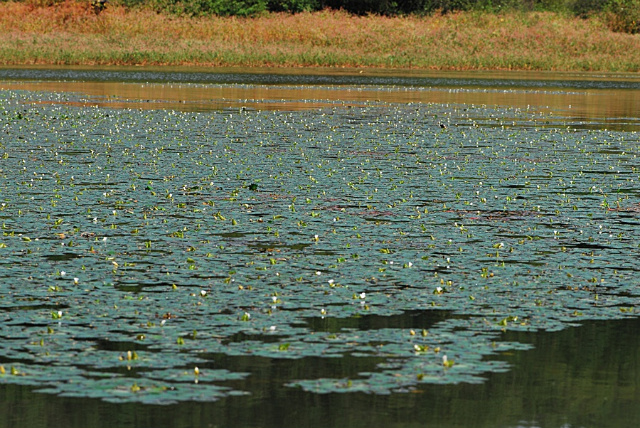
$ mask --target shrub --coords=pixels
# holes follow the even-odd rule
[[[267,10],[274,12],[289,12],[293,13],[302,12],[308,12],[318,10],[323,6],[319,0],[269,0],[267,4]]]
[[[606,6],[609,0],[573,0],[570,4],[570,10],[577,16],[584,18],[597,14],[602,12]]]
[[[190,16],[214,15],[225,16],[255,16],[268,11],[294,13],[321,10],[327,8],[336,10],[341,9],[353,14],[361,15],[372,14],[393,16],[411,14],[424,15],[438,12],[443,13],[472,10],[494,13],[504,11],[547,11],[587,18],[596,15],[602,17],[610,29],[614,31],[632,33],[640,33],[640,0],[108,0],[114,4],[119,4],[129,7],[143,6],[150,7],[155,11]],[[25,2],[40,6],[50,5],[64,0],[21,0]]]
[[[634,34],[640,33],[640,0],[609,0],[604,9],[605,22],[612,31],[623,32]]]
[[[140,1],[140,4],[149,4],[154,10],[167,12],[180,15],[200,16],[207,15],[232,16],[254,16],[267,11],[267,0],[151,0],[148,2],[137,0],[121,0],[125,3],[130,2],[135,4]]]

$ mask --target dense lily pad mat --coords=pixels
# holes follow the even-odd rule
[[[508,349],[524,349],[528,345],[499,341],[502,330],[557,330],[584,320],[634,316],[638,299],[638,173],[637,169],[638,133],[574,129],[561,119],[529,111],[446,105],[372,103],[361,107],[285,112],[242,110],[192,113],[57,106],[58,95],[3,91],[0,95],[0,218],[3,234],[0,244],[1,381],[42,386],[42,390],[69,396],[89,396],[117,402],[163,403],[204,400],[251,392],[233,389],[234,381],[252,373],[231,371],[216,362],[235,357],[282,359],[358,358],[375,360],[371,371],[340,377],[325,373],[291,380],[287,385],[321,393],[360,391],[382,394],[409,390],[421,383],[481,382],[483,373],[507,369],[506,364],[482,357]]]

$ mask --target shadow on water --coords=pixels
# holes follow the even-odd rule
[[[360,331],[390,328],[403,329],[427,329],[437,322],[445,321],[454,317],[451,311],[439,310],[421,311],[417,310],[415,311],[408,311],[398,315],[382,316],[361,315],[363,316],[344,318],[314,317],[306,319],[306,326],[316,332],[325,332],[336,333],[345,330],[356,330]]]
[[[239,383],[241,388],[251,391],[251,395],[229,397],[213,403],[183,403],[179,405],[157,406],[134,404],[111,404],[92,399],[68,398],[36,393],[29,386],[1,385],[0,392],[4,405],[0,423],[2,427],[28,426],[33,428],[57,426],[72,427],[301,427],[487,427],[496,428],[519,427],[629,427],[640,418],[640,335],[640,318],[611,321],[588,321],[581,326],[551,333],[508,332],[503,339],[534,344],[534,349],[501,355],[496,358],[513,364],[509,372],[489,374],[483,384],[427,385],[412,393],[381,395],[355,393],[345,394],[315,394],[281,386],[305,369],[305,359],[294,363],[266,358],[240,359],[233,364],[255,373]],[[370,369],[374,358],[333,358],[324,360],[323,371],[332,371],[340,375],[351,375],[357,371]],[[308,361],[315,366],[323,361]]]

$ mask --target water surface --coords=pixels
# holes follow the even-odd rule
[[[637,333],[640,322],[635,320],[585,322],[582,326],[552,333],[508,333],[508,339],[532,343],[534,349],[498,356],[512,365],[510,371],[489,375],[483,384],[440,385],[421,388],[412,394],[378,395],[356,393],[350,394],[317,395],[278,387],[278,383],[286,380],[297,367],[268,360],[250,363],[256,369],[258,378],[247,385],[254,392],[251,396],[227,398],[213,403],[183,403],[171,406],[155,406],[135,404],[112,404],[97,400],[59,397],[31,392],[30,386],[2,385],[0,389],[5,408],[0,419],[0,427],[28,426],[33,428],[56,426],[96,428],[101,427],[292,427],[307,426],[352,427],[382,426],[391,428],[430,427],[462,428],[467,427],[491,428],[540,427],[600,427],[623,428],[635,425],[640,419],[639,400],[640,371],[638,365],[640,345]],[[356,360],[332,362],[337,365],[358,365]]]
[[[303,73],[230,70],[100,69],[0,69],[0,145],[1,292],[0,391],[11,405],[3,415],[4,425],[53,426],[439,426],[526,427],[630,426],[637,423],[637,342],[638,268],[638,107],[640,87],[637,76],[536,73],[409,73],[330,71]]]
[[[143,108],[168,108],[181,110],[200,111],[230,107],[244,107],[266,109],[311,109],[334,104],[361,105],[366,102],[435,103],[448,103],[489,105],[544,109],[555,112],[575,121],[594,121],[613,127],[637,126],[640,115],[640,77],[634,73],[610,74],[531,72],[446,72],[363,70],[220,69],[166,68],[62,68],[54,69],[33,67],[24,69],[0,68],[0,83],[2,88],[72,92],[79,92],[91,97],[84,105]]]

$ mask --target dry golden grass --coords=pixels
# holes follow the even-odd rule
[[[196,18],[169,16],[142,9],[126,10],[121,7],[110,7],[99,15],[94,14],[88,3],[67,1],[47,6],[12,2],[0,3],[0,64],[151,64],[233,66],[312,66],[456,69],[498,69],[640,71],[640,36],[612,32],[598,19],[583,20],[563,17],[552,13],[528,13],[484,14],[471,12],[419,17],[352,16],[344,12],[327,11],[297,14],[271,14],[255,18],[228,18],[214,17]]]

